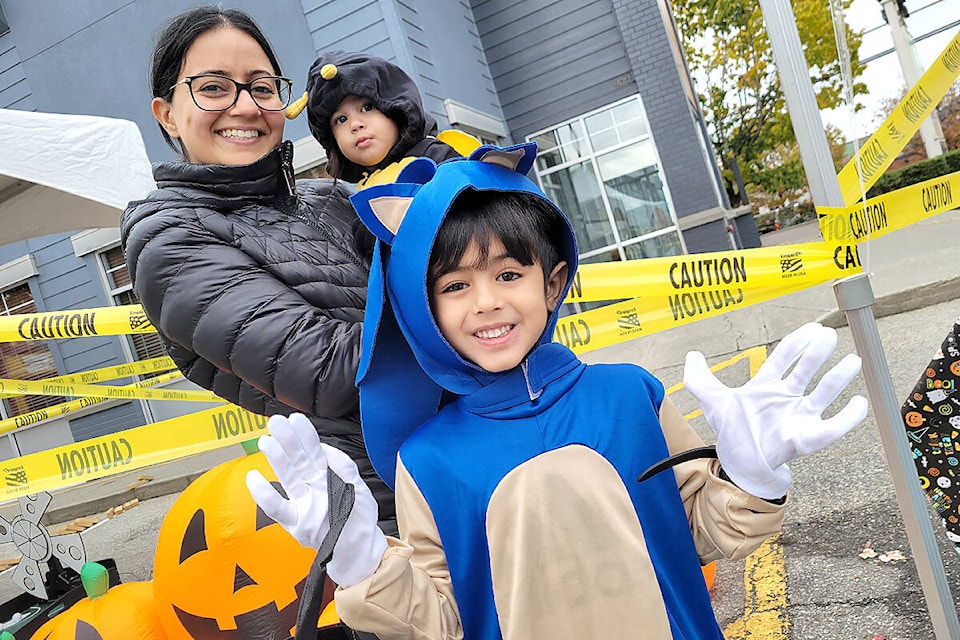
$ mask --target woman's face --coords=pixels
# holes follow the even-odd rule
[[[235,105],[221,112],[204,111],[198,108],[191,97],[189,88],[185,83],[176,85],[170,103],[156,97],[152,104],[154,115],[171,137],[180,139],[190,162],[200,164],[242,165],[254,162],[276,147],[282,140],[284,121],[284,111],[265,111],[258,108],[248,91],[241,90]],[[251,36],[235,28],[221,27],[207,32],[197,38],[189,48],[183,61],[178,80],[201,74],[220,74],[245,83],[258,77],[277,74],[263,49]]]

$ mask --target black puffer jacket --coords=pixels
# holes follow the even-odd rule
[[[245,166],[198,165],[180,162],[159,163],[153,167],[158,189],[141,201],[131,202],[121,219],[121,237],[134,290],[177,365],[188,379],[249,410],[264,415],[300,411],[310,416],[324,441],[348,453],[355,461],[377,499],[385,531],[396,531],[393,495],[374,473],[364,450],[359,421],[359,396],[354,384],[360,353],[362,320],[369,266],[360,244],[356,219],[345,188],[329,180],[301,180],[292,196],[292,145],[287,141],[259,161]]]

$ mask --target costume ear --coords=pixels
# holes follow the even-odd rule
[[[432,159],[425,157],[419,157],[411,161],[405,165],[397,176],[396,183],[425,184],[433,178],[437,169],[437,165]]]
[[[436,165],[430,158],[418,158],[408,163],[400,172],[395,182],[371,186],[356,192],[350,196],[350,200],[360,219],[376,237],[387,244],[391,244],[414,197],[423,185],[431,179],[436,172]]]
[[[412,197],[383,196],[385,197],[376,198],[369,201],[370,208],[384,226],[395,235],[410,205],[413,201]]]
[[[408,209],[421,185],[389,183],[382,185],[375,185],[354,193],[350,197],[350,201],[364,225],[380,240],[388,244],[392,244],[394,236],[399,228]]]
[[[498,147],[491,145],[486,145],[479,147],[470,155],[469,160],[481,161],[499,165],[522,175],[526,175],[532,167],[536,157],[537,149],[537,142],[528,142],[507,147]]]

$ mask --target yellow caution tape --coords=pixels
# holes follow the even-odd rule
[[[960,195],[960,171],[912,185],[868,199],[865,205],[860,203],[844,208],[817,207],[821,233],[826,240],[832,242],[857,242],[878,237],[943,212],[957,208],[957,199]]]
[[[24,395],[60,396],[75,397],[106,397],[112,399],[131,399],[190,401],[202,402],[221,401],[222,399],[211,391],[201,390],[157,390],[153,389],[83,384],[49,384],[44,381],[26,381],[0,378],[0,393]]]
[[[125,305],[92,309],[0,316],[0,342],[9,342],[134,334],[155,332],[154,328],[147,318],[140,305]]]
[[[80,399],[61,403],[9,418],[0,420],[0,434],[49,419],[62,416],[67,413],[102,403],[114,399],[107,397],[85,397]],[[153,386],[181,378],[181,373],[177,371],[139,381],[124,388],[140,388]]]
[[[154,373],[177,368],[171,357],[164,356],[125,364],[105,367],[98,369],[42,379],[34,382],[42,382],[50,384],[64,384],[87,383],[109,381],[136,375]],[[0,398],[9,397],[22,394],[10,393],[0,393]]]
[[[864,193],[875,183],[919,129],[923,121],[929,116],[960,73],[960,31],[948,45],[872,136],[861,147],[859,154]],[[861,199],[861,186],[857,168],[857,158],[853,157],[838,174],[844,205],[850,205]]]
[[[568,302],[619,300],[641,296],[661,296],[667,298],[703,289],[710,291],[731,286],[747,291],[755,287],[765,287],[768,282],[792,281],[793,290],[822,282],[833,277],[842,277],[850,273],[853,248],[823,243],[807,243],[795,245],[605,263],[581,265],[567,298]],[[18,326],[44,328],[50,334],[50,314],[25,314],[0,319],[0,340],[10,341],[36,339],[30,331],[3,336],[4,319]],[[101,318],[107,318],[118,309],[126,309],[132,314],[139,306],[111,307],[70,312],[77,316],[90,318],[93,329],[89,335],[108,335],[109,328],[100,322]],[[146,325],[138,325],[137,332],[153,330],[147,321]]]
[[[678,309],[685,315],[700,314],[691,307],[689,313],[683,308],[689,294],[696,295],[704,304],[717,305],[711,297],[730,295],[734,299],[757,288],[766,291],[772,286],[780,290],[788,282],[791,291],[849,275],[860,267],[855,248],[851,245],[817,242],[782,246],[625,261],[581,265],[565,302],[600,301],[639,297],[661,299],[665,310]]]
[[[266,431],[267,418],[244,410],[234,405],[227,405],[102,436],[5,461],[0,464],[3,474],[3,495],[6,500],[44,491],[50,491],[86,481],[97,479],[242,442],[256,438]]]
[[[785,270],[778,278],[771,275],[747,286],[741,281],[705,283],[696,287],[691,277],[689,286],[683,279],[684,286],[656,294],[615,303],[596,309],[560,318],[553,338],[579,354],[721,314],[808,288],[836,278],[838,270],[846,275],[861,272],[860,258],[854,245],[836,245],[833,251],[836,270],[824,269],[809,277],[799,276],[806,269],[802,259],[797,270]],[[793,246],[778,247],[788,256]]]
[[[3,499],[12,499],[42,491],[52,491],[90,480],[99,479],[254,439],[266,432],[267,418],[231,404],[222,406],[19,457],[2,462]],[[752,376],[765,358],[766,348],[761,346],[747,350],[710,368],[715,371],[731,366],[745,359],[749,359]],[[167,373],[130,386],[149,386],[177,377],[178,373]],[[0,421],[0,434],[11,429],[11,420]],[[668,394],[679,390],[684,385],[680,383],[665,390]],[[46,408],[47,411],[82,401]],[[697,411],[687,419],[697,416]]]

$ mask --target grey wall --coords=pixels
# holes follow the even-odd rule
[[[672,25],[666,25],[660,0],[611,0],[624,38],[630,62],[646,111],[666,176],[677,215],[681,217],[724,205],[715,186],[716,174],[711,157],[705,155],[702,141],[697,131],[696,111],[699,107],[692,101],[693,96],[685,77],[685,65],[678,47],[671,46]],[[685,232],[688,245],[693,237]]]
[[[397,64],[413,77],[422,95],[425,107],[443,129],[449,125],[442,102],[448,98],[502,118],[495,90],[468,2],[464,0],[425,0],[416,4],[389,0],[333,0],[326,2],[303,0],[306,21],[315,50],[319,52],[336,49],[370,52]]]
[[[577,0],[471,0],[474,17],[506,121],[515,141],[521,141],[530,134],[637,92],[631,68],[609,0],[585,3]]]
[[[8,107],[25,110],[35,110],[35,103],[33,99],[29,83],[26,78],[24,70],[14,36],[10,31],[0,37],[0,108]]]
[[[93,254],[81,258],[75,255],[69,235],[59,234],[32,239],[0,247],[0,265],[27,254],[33,255],[38,274],[28,281],[38,312],[101,307],[111,304],[101,282]],[[120,342],[123,338],[104,336],[53,340],[45,341],[61,373],[73,373],[128,362]],[[139,402],[127,402],[100,413],[71,421],[71,429],[78,421],[84,438],[145,424],[145,418]],[[112,381],[113,385],[129,384],[131,379]]]
[[[136,427],[146,424],[139,402],[130,402],[112,407],[81,417],[69,420],[69,425],[74,441],[80,441],[111,433]],[[118,382],[110,384],[124,384],[127,382]],[[139,420],[132,419],[139,415]]]
[[[3,0],[3,8],[11,32],[0,38],[0,52],[6,39],[12,38],[33,95],[32,104],[11,104],[0,93],[0,107],[13,106],[48,112],[99,115],[133,120],[139,125],[152,161],[175,157],[163,141],[150,110],[151,95],[148,84],[149,65],[156,29],[167,20],[185,10],[205,3],[185,0],[97,0],[79,3],[74,0]],[[285,74],[294,79],[296,91],[303,91],[307,69],[312,59],[310,39],[299,0],[272,0],[268,3],[251,0],[234,0],[224,5],[245,10],[258,22],[276,50]],[[295,139],[309,135],[304,118],[287,124],[287,137]],[[6,83],[2,65],[0,71],[0,88]]]

